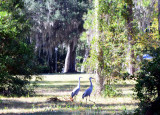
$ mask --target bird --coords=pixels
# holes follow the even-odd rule
[[[86,104],[87,102],[87,96],[89,96],[89,100],[90,100],[90,96],[92,92],[93,88],[92,82],[91,79],[95,79],[91,77],[89,78],[90,82],[90,87],[86,90],[85,91],[82,96],[82,98],[83,100],[85,96],[86,98]]]
[[[79,81],[77,87],[73,89],[72,93],[71,94],[72,99],[74,96],[78,95],[78,94],[80,90],[80,78],[81,78],[83,77],[79,77]]]

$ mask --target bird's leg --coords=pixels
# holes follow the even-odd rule
[[[86,98],[86,104],[87,102],[87,96]]]
[[[75,97],[75,102],[76,100],[76,95]]]
[[[92,103],[97,104],[95,102],[90,100],[90,95],[89,97],[89,101],[94,102]]]

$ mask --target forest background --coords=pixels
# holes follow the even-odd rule
[[[78,72],[95,74],[96,80],[96,86],[95,91],[98,93],[95,95],[102,95],[104,91],[113,89],[107,88],[117,79],[136,79],[135,91],[138,99],[140,100],[139,109],[142,113],[148,111],[159,113],[157,106],[160,100],[160,78],[159,74],[160,70],[159,56],[160,52],[159,48],[160,42],[160,0],[93,0],[47,0],[0,0],[0,94],[3,96],[19,96],[34,95],[34,91],[33,87],[30,87],[30,82],[34,75],[38,75],[44,73],[76,73]],[[36,77],[36,81],[40,80],[40,76]]]

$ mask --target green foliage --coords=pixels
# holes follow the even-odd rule
[[[126,108],[125,104],[122,108],[123,111],[119,114],[122,115],[134,115],[134,111],[128,110],[127,109],[129,108]]]
[[[154,31],[152,30],[157,29],[157,23],[155,27],[155,18],[153,21],[152,19],[153,23],[150,27],[151,31],[147,33],[141,31],[141,26],[137,25],[142,22],[140,22],[141,17],[142,17],[139,13],[138,11],[135,11],[138,6],[135,6],[139,3],[135,4],[134,4],[133,0],[100,0],[99,2],[97,20],[98,18],[98,33],[99,35],[97,39],[95,36],[96,33],[95,28],[95,21],[96,17],[93,9],[92,12],[90,10],[88,13],[85,17],[85,22],[84,26],[87,31],[85,35],[90,32],[90,34],[94,34],[90,40],[91,46],[90,57],[88,60],[89,64],[95,69],[97,69],[95,65],[100,64],[100,66],[105,66],[105,68],[103,68],[104,75],[108,74],[107,76],[111,75],[114,76],[122,76],[123,78],[123,74],[126,70],[129,64],[127,58],[129,58],[129,54],[128,50],[130,49],[130,50],[134,51],[134,56],[131,57],[133,61],[135,64],[135,68],[137,68],[140,66],[139,62],[134,59],[138,56],[143,56],[142,52],[144,48],[151,45],[157,47],[159,43],[159,39],[157,39],[157,35],[158,31]],[[127,25],[126,21],[133,17],[130,15],[129,6],[131,3],[135,10],[133,10],[133,15],[136,14],[136,19],[131,20],[132,28],[132,33],[130,33],[132,37],[132,45],[131,49],[129,48],[128,43]],[[145,5],[142,7],[146,8],[149,5],[151,8],[151,3],[147,0],[147,6]],[[102,50],[102,55],[98,57],[98,51]],[[140,9],[140,11],[142,10],[144,9]],[[146,29],[149,28],[148,26]]]
[[[128,77],[129,76],[131,75],[129,73],[124,71],[125,72],[121,72],[121,76],[123,77],[123,80],[126,80]]]
[[[160,81],[160,48],[155,49],[157,50],[152,49],[152,53],[153,59],[152,61],[145,61],[142,67],[140,72],[137,75],[137,83],[135,87],[135,91],[138,99],[140,100],[139,108],[140,109],[136,111],[139,111],[145,114],[147,112],[151,112],[155,114],[160,114]]]
[[[34,60],[34,53],[33,46],[28,44],[27,42],[26,35],[29,29],[28,23],[25,18],[21,11],[22,11],[22,1],[2,1],[0,4],[1,4],[0,9],[0,56],[0,95],[9,96],[18,96],[27,95],[31,91],[32,93],[32,89],[29,89],[27,85],[29,84],[29,80],[32,78],[31,75],[36,73],[36,68]],[[14,11],[9,10],[8,8],[14,9]]]
[[[64,48],[64,43],[66,47],[73,42],[74,42],[74,48],[76,51],[77,42],[79,38],[80,35],[84,29],[83,28],[83,22],[82,18],[83,14],[87,11],[87,9],[89,6],[88,1],[84,0],[43,0],[39,1],[31,0],[24,0],[25,2],[25,7],[29,15],[27,17],[31,19],[32,25],[32,32],[30,38],[31,39],[36,41],[36,45],[37,51],[44,60],[48,65],[52,73],[53,73],[55,69],[53,65],[55,65],[54,62],[55,61],[54,50],[56,46],[57,48],[58,46],[60,50]],[[74,67],[72,64],[64,64],[66,65]],[[60,61],[58,62],[62,65],[64,61]],[[71,61],[65,61],[67,62],[73,62],[73,60]],[[59,68],[62,69],[63,65]],[[63,47],[59,47],[60,45]],[[64,53],[60,54],[63,55],[63,54]],[[75,52],[70,52],[73,53]]]
[[[83,30],[83,22],[82,18],[83,14],[87,11],[87,9],[89,6],[87,1],[83,0],[79,1],[75,0],[50,0],[34,1],[36,0],[24,0],[26,5],[27,6],[25,6],[29,13],[28,18],[32,18],[31,19],[33,25],[32,30],[33,28],[33,33],[35,36],[31,36],[34,38],[37,40],[38,40],[38,50],[44,49],[44,51],[49,52],[51,56],[52,55],[50,50],[51,50],[58,46],[58,44],[65,43],[67,43],[74,40],[75,39],[77,39]],[[41,34],[41,38],[40,40],[37,38],[36,37],[36,34]],[[48,48],[44,48],[46,47],[42,45],[44,44],[49,44],[46,46],[50,46]],[[55,40],[52,39],[54,38]]]
[[[99,1],[99,9],[98,13],[99,19],[98,17],[99,29],[99,38],[95,38],[95,33],[94,36],[92,39],[91,44],[90,59],[89,57],[88,61],[92,66],[90,67],[96,67],[97,63],[99,63],[102,68],[103,65],[103,72],[105,72],[101,74],[108,76],[117,76],[121,75],[120,72],[126,68],[122,68],[122,64],[124,64],[125,58],[124,58],[126,54],[124,52],[127,40],[126,41],[125,28],[124,21],[121,15],[122,4],[118,1],[115,0],[111,2],[112,1],[108,1],[103,0]],[[93,18],[95,17],[93,13],[92,15],[92,12],[88,12],[88,15],[86,21],[85,20],[86,29],[90,29],[91,28],[95,29],[95,26]],[[102,53],[97,55],[97,49],[102,50],[101,52]],[[94,33],[95,30],[93,30]],[[91,26],[90,28],[88,27]]]
[[[99,2],[99,6],[94,5],[96,6],[93,10],[89,10],[87,15],[85,16],[84,17],[85,21],[84,26],[86,30],[87,30],[85,35],[87,36],[87,41],[90,41],[90,54],[85,65],[87,66],[85,67],[90,69],[88,70],[96,70],[98,75],[102,81],[98,83],[97,83],[99,87],[101,83],[102,84],[105,84],[105,81],[110,82],[113,78],[121,76],[124,71],[125,71],[126,67],[124,66],[126,63],[126,56],[127,38],[125,26],[125,21],[122,15],[123,5],[119,0],[111,0],[105,1],[107,0],[102,0],[98,1],[98,0],[96,1]],[[104,93],[106,92],[105,96],[106,95],[116,95],[113,89],[115,88],[106,87],[103,85]]]
[[[103,92],[104,97],[108,97],[106,96],[111,97],[115,97],[120,95],[122,93],[116,89],[117,88],[112,85],[105,85],[105,88]]]

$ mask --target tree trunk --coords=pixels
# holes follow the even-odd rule
[[[101,37],[99,35],[99,13],[98,15],[99,9],[99,0],[95,0],[95,19],[96,17],[95,22],[95,38],[97,39],[95,45],[98,57],[96,58],[98,58],[98,62],[96,66],[97,66],[96,69],[96,93],[97,95],[101,95],[104,88],[104,77],[103,72],[104,66],[103,53],[103,49],[102,49],[100,44],[102,41]]]
[[[128,16],[126,22],[127,20],[127,24],[128,36],[128,43],[129,49],[128,47],[129,52],[128,50],[129,56],[129,72],[132,76],[134,74],[135,70],[135,66],[134,53],[133,44],[134,46],[133,33],[134,35],[133,30],[133,22],[132,24],[133,20],[133,13],[132,9],[133,5],[133,1],[132,0],[128,0],[127,3],[128,8],[127,6],[127,12]]]
[[[103,52],[101,49],[102,52],[99,52],[98,59],[99,57],[98,61],[99,59],[98,69],[96,71],[96,91],[97,95],[101,95],[103,90],[104,90],[104,81],[105,77],[103,73],[104,67],[103,55],[102,51]]]
[[[76,47],[74,46],[74,42],[73,41],[69,44],[68,45],[67,53],[65,61],[64,73],[71,73],[76,72],[75,67],[76,52]]]
[[[101,75],[102,72],[99,70],[96,72],[96,91],[97,95],[101,95],[103,90],[104,90],[104,76]]]
[[[105,77],[103,73],[104,67],[103,51],[103,50],[100,46],[98,47],[100,47],[98,53],[98,63],[97,67],[98,67],[96,71],[96,91],[97,95],[101,95],[104,88],[104,81]]]
[[[49,73],[54,73],[54,68],[55,70],[54,65],[54,61],[52,57],[50,58],[49,59],[49,63],[48,61],[49,65]]]
[[[85,55],[83,61],[84,64],[86,62],[89,55],[89,48],[85,48]],[[84,65],[82,65],[81,68],[81,72],[86,72],[85,69]]]

